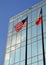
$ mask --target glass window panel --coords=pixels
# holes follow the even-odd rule
[[[25,12],[23,16],[22,15],[22,20],[24,20],[27,16],[26,14],[25,16]]]
[[[16,25],[18,21],[18,19],[14,19],[14,25]]]
[[[19,63],[15,63],[15,65],[19,65]]]
[[[9,65],[9,60],[8,60],[4,62],[4,65]]]
[[[12,46],[10,51],[11,51],[15,50],[15,46]]]
[[[21,50],[21,60],[24,60],[25,58],[25,47],[22,47]]]
[[[31,57],[31,45],[30,43],[27,47],[27,58]]]
[[[32,63],[37,61],[37,57],[32,57]]]
[[[45,61],[46,59],[46,52],[45,54]]]
[[[12,23],[14,19],[12,18],[11,18],[9,23]]]
[[[32,56],[38,55],[37,54],[37,45],[35,41],[33,44],[32,42]]]
[[[31,29],[31,23],[29,23],[28,25],[28,29],[30,27]],[[29,21],[30,21],[30,20],[29,19]]]
[[[11,46],[15,45],[16,43],[16,35],[13,35],[12,38],[12,42]]]
[[[31,21],[31,11],[28,15],[28,23],[32,22]],[[30,25],[31,25],[31,24],[30,23]]]
[[[37,39],[36,38],[35,36],[33,39],[32,37],[32,44],[34,41],[35,43]]]
[[[31,28],[32,27],[28,28],[28,39],[32,38],[31,37]]]
[[[32,65],[39,65],[37,63],[33,63]]]
[[[38,35],[38,40],[41,40],[42,38],[42,36],[40,35]]]
[[[32,37],[36,36],[36,26],[32,26]]]
[[[13,23],[10,23],[9,26],[9,31],[10,33],[13,29]]]
[[[16,49],[15,52],[16,53],[15,56],[15,62],[21,61],[20,60],[20,48],[18,49]]]
[[[28,41],[27,39],[27,44],[31,44],[31,39],[29,39]]]
[[[5,56],[5,58],[4,65],[9,65],[10,54],[8,52]]]
[[[40,12],[40,6],[37,10],[37,18],[39,18]]]
[[[39,40],[38,43],[38,54],[41,54],[42,52],[42,40]]]
[[[20,62],[20,65],[25,65],[25,61],[21,61],[23,62]]]
[[[35,22],[36,21],[32,21],[31,23],[33,27],[35,25],[36,27]]]
[[[21,43],[21,33],[17,33],[17,44],[20,43]]]
[[[27,59],[27,64],[30,64],[31,63],[31,59]]]
[[[6,53],[10,52],[10,47],[8,48],[6,48]]]
[[[8,52],[5,56],[5,60],[9,60],[9,58],[10,54]]]
[[[10,57],[10,65],[14,63],[15,51],[12,51]]]
[[[20,47],[20,44],[18,44],[16,45],[15,46],[16,49]]]
[[[33,7],[31,11],[34,11],[32,12],[36,11],[36,7]]]
[[[46,14],[46,6],[45,4],[42,8],[43,12],[43,16],[45,16]]]
[[[46,53],[46,37],[44,40],[44,45],[45,51]]]
[[[44,33],[44,38],[46,38],[46,33]]]
[[[12,36],[12,32],[10,32],[9,31],[8,36]]]
[[[45,33],[46,31],[46,19],[43,23],[43,28],[45,29],[43,29]]]
[[[32,12],[32,21],[35,21],[36,19],[36,10]]]
[[[41,55],[38,56],[38,61],[43,60],[43,56]]]
[[[46,22],[46,16],[43,16],[43,24],[44,22],[45,20]]]
[[[25,46],[26,42],[27,41],[25,41],[21,43],[21,46]]]
[[[15,35],[16,35],[16,30],[13,30],[12,34]]]
[[[37,26],[38,28],[38,35],[42,34],[41,33],[41,25]]]
[[[11,41],[11,37],[12,36],[8,37],[7,42],[7,48],[10,47]]]
[[[22,41],[25,41],[26,39],[26,30],[23,30],[22,33]]]
[[[41,61],[40,60],[39,65],[43,65],[43,61]]]

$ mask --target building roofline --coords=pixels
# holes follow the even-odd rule
[[[41,4],[46,1],[46,0],[44,0],[40,2],[27,9],[14,16],[13,16],[8,20],[11,20],[15,18],[20,15],[21,15],[26,12],[27,12],[35,7],[40,5]]]

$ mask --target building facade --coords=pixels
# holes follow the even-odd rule
[[[19,22],[26,18],[28,15],[28,34],[27,47],[27,65],[43,65],[43,60],[42,47],[42,41],[41,28],[41,24],[37,26],[36,24],[35,26],[35,22],[38,17],[39,17],[40,11],[41,6],[42,8],[43,13],[42,11],[43,18],[43,22],[44,36],[44,40],[45,54],[45,59],[46,57],[46,1],[43,1],[30,8],[26,10],[15,16],[11,18],[10,17],[8,32],[7,40],[6,49],[4,61],[4,65],[25,65],[25,51],[26,37],[26,27],[21,30],[20,32],[16,32],[14,28],[14,24],[15,25]]]

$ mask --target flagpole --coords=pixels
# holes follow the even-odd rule
[[[45,65],[45,55],[44,44],[44,38],[43,27],[43,17],[42,19],[41,27],[42,37],[42,48],[43,52],[42,50],[43,54],[43,64]],[[42,9],[42,8],[41,7],[41,9]]]
[[[27,20],[26,31],[26,41],[25,52],[25,65],[27,65],[27,40],[28,28],[28,22]],[[28,17],[27,18],[28,20]]]

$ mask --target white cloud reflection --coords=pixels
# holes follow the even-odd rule
[[[9,60],[9,53],[5,55],[5,60]]]

